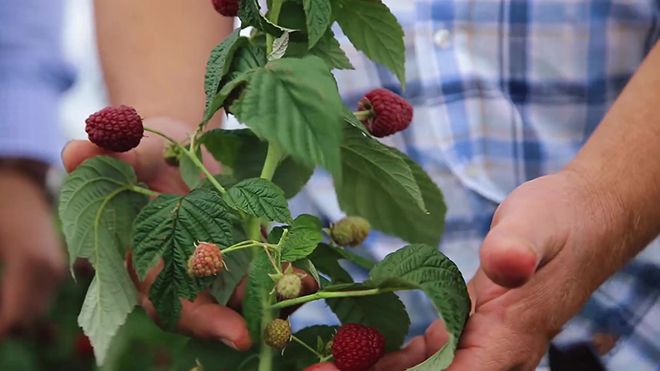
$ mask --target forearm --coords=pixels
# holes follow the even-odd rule
[[[165,0],[96,0],[95,9],[97,24],[97,33],[100,55],[110,100],[114,104],[131,104],[145,117],[166,116],[183,121],[191,125],[196,125],[202,117],[204,106],[204,93],[203,84],[206,61],[212,48],[232,31],[234,20],[217,15],[209,1]]]
[[[568,168],[588,183],[589,193],[594,199],[599,198],[596,208],[607,216],[602,221],[612,238],[600,252],[608,257],[602,269],[606,271],[618,269],[622,264],[641,250],[646,244],[660,233],[660,43],[657,43],[644,62],[610,110],[598,128]]]

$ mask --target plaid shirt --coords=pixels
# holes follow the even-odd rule
[[[440,249],[457,263],[466,277],[471,277],[478,267],[478,250],[497,206],[509,192],[525,181],[559,170],[572,159],[598,124],[650,49],[660,37],[660,2],[651,0],[391,0],[386,2],[401,21],[406,33],[408,87],[404,96],[415,105],[415,121],[408,130],[387,140],[420,163],[443,190],[448,206],[445,234]],[[619,339],[603,359],[609,369],[660,370],[660,243],[656,241],[598,290],[580,313],[554,341],[559,345],[582,340],[590,342],[594,334],[605,334]],[[352,107],[367,90],[382,86],[399,92],[398,82],[386,70],[371,63],[344,39],[343,45],[357,71],[338,71],[336,75],[347,104]],[[302,210],[315,212],[331,220],[341,217],[328,174],[319,173],[312,180],[309,189],[295,202]],[[409,310],[413,310],[413,333],[421,333],[432,319],[430,306],[417,294],[405,295]],[[404,244],[400,240],[376,233],[367,242],[369,252],[378,260]],[[303,311],[296,316],[301,324],[318,321],[317,309]]]

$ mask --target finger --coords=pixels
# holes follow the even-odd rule
[[[424,336],[417,336],[411,340],[409,344],[404,348],[400,350],[386,354],[373,368],[374,371],[402,371],[421,363],[426,359],[426,345]]]
[[[502,286],[512,288],[521,286],[530,279],[538,267],[555,255],[564,242],[566,234],[562,223],[552,219],[543,211],[548,205],[535,199],[526,199],[525,195],[517,197],[514,202],[502,204],[495,217],[493,226],[484,241],[480,253],[481,265],[488,277],[496,283]]]
[[[477,312],[467,323],[460,340],[459,347],[451,366],[448,371],[532,370],[538,364],[547,347],[547,337],[536,331],[529,332],[529,327],[523,330],[515,329],[510,325],[505,323],[499,315],[485,314]]]
[[[183,301],[180,319],[177,325],[180,331],[184,333],[200,339],[220,341],[233,348],[239,350],[248,350],[252,344],[245,320],[240,314],[229,308],[217,304],[208,293],[203,293],[198,296],[194,302]]]
[[[86,140],[74,140],[67,143],[63,149],[61,155],[63,164],[67,172],[71,172],[87,159],[101,155],[106,155],[115,157],[125,162],[134,167],[137,165],[136,151],[134,150],[122,153],[118,153],[107,151]]]
[[[321,363],[310,366],[303,371],[339,371],[339,370],[334,364],[327,362],[323,363]]]
[[[248,350],[252,344],[244,318],[234,310],[218,304],[208,292],[203,292],[192,302],[182,299],[182,309],[177,327],[178,331],[196,338],[213,341],[220,341],[237,350]],[[157,311],[148,297],[149,289],[157,277],[163,266],[162,260],[145,275],[144,280],[140,280],[133,267],[132,256],[129,251],[126,259],[128,271],[139,292],[139,302],[149,316],[158,323]]]
[[[429,327],[426,331],[424,335],[426,350],[426,358],[430,357],[443,347],[449,339],[449,334],[446,328],[444,321],[440,320],[436,320]]]

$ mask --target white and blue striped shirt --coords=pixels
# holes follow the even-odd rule
[[[408,130],[387,140],[421,164],[444,192],[448,208],[445,232],[440,249],[457,263],[466,277],[470,278],[479,265],[478,251],[497,205],[516,187],[524,182],[559,170],[571,160],[596,127],[650,49],[660,39],[660,1],[650,0],[385,0],[404,26],[407,52],[407,89],[403,94],[414,106],[416,118]],[[554,341],[558,344],[591,339],[596,332],[608,334],[620,339],[603,359],[610,369],[659,370],[660,358],[660,244],[656,241],[597,291],[580,313]],[[343,46],[357,70],[336,72],[341,91],[348,105],[355,107],[357,100],[369,90],[381,86],[400,92],[396,79],[384,69],[370,62],[344,39]],[[342,215],[337,205],[330,176],[319,172],[295,204],[302,209],[315,212],[329,220],[336,220]],[[421,333],[432,319],[430,307],[417,295],[410,295],[406,301],[413,318],[413,333]],[[378,260],[404,244],[398,239],[376,233],[367,240],[367,251]],[[297,315],[299,323],[318,322],[319,312],[310,309]]]

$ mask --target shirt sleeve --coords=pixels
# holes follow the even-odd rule
[[[34,159],[53,165],[59,164],[59,155],[63,142],[59,124],[59,101],[62,94],[73,82],[73,69],[64,61],[61,50],[62,0],[0,0],[0,157],[16,157]]]

